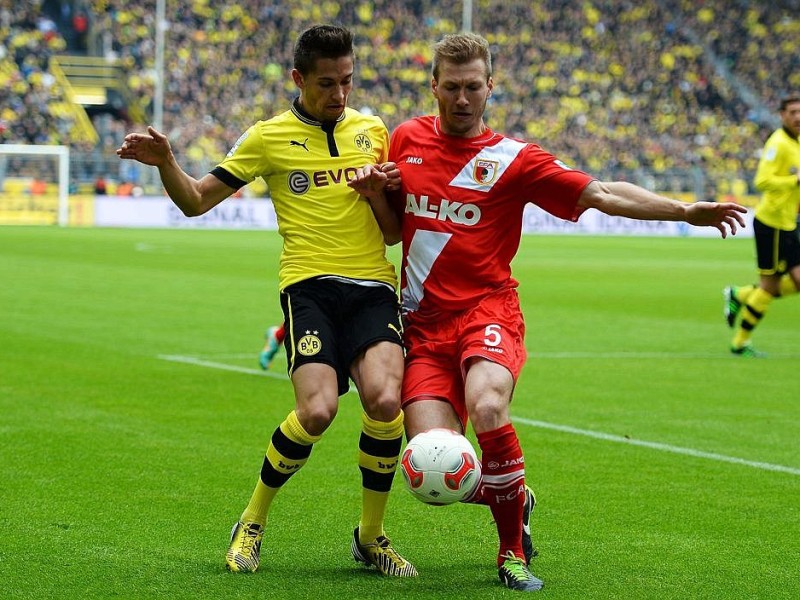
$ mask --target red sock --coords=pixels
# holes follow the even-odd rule
[[[518,558],[524,558],[521,540],[522,536],[522,512],[525,499],[525,484],[524,459],[516,433],[511,423],[497,429],[477,435],[477,439],[482,452],[482,480],[478,491],[470,502],[489,505],[497,527],[500,543],[498,558],[498,566],[502,565],[506,552],[511,551]]]
[[[285,338],[285,323],[281,323],[281,324],[277,330],[276,329],[275,335],[276,341],[280,344],[282,344]]]

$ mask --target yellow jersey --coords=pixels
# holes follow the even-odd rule
[[[800,142],[781,127],[773,132],[767,140],[757,168],[754,185],[762,194],[753,214],[764,224],[777,229],[788,231],[794,230],[797,226],[798,210],[800,206],[800,186],[798,182],[798,172],[800,172]]]
[[[336,276],[359,280],[383,282],[397,289],[396,271],[387,258],[383,237],[368,202],[346,184],[358,168],[370,163],[375,164],[387,161],[389,133],[382,119],[347,108],[336,122],[317,122],[295,101],[291,109],[268,120],[255,123],[239,138],[224,160],[210,172],[231,187],[238,189],[260,176],[267,182],[277,216],[279,233],[283,238],[283,247],[280,259],[279,286],[281,290],[294,283],[317,276]]]

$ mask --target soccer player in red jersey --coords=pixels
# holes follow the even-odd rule
[[[481,450],[483,478],[469,502],[489,505],[500,539],[497,563],[500,581],[512,590],[535,591],[544,585],[528,569],[533,550],[528,525],[535,498],[526,483],[524,457],[508,411],[514,387],[526,358],[523,317],[510,264],[519,247],[524,207],[530,202],[563,219],[575,221],[590,207],[608,214],[637,219],[685,221],[693,225],[716,227],[723,237],[745,224],[741,214],[745,209],[735,204],[699,202],[690,204],[668,199],[626,182],[602,182],[585,173],[570,168],[535,144],[513,139],[488,129],[482,116],[493,87],[491,57],[487,41],[476,34],[466,33],[447,36],[435,46],[431,87],[438,104],[438,115],[415,118],[400,125],[391,136],[389,160],[396,162],[402,173],[401,192],[388,198],[401,217],[386,237],[394,242],[402,235],[402,302],[407,355],[402,394],[407,439],[431,427],[447,427],[463,432],[469,419]]]

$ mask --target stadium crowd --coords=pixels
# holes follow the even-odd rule
[[[606,179],[629,178],[652,189],[698,193],[702,182],[704,195],[744,191],[752,177],[764,139],[773,128],[776,98],[788,88],[800,88],[797,52],[792,49],[800,27],[798,0],[778,0],[768,3],[739,0],[638,0],[595,0],[591,2],[475,0],[472,27],[500,48],[516,48],[517,52],[497,51],[494,58],[498,71],[494,99],[487,112],[489,126],[535,141],[574,165]],[[200,175],[215,165],[250,122],[289,106],[295,91],[286,84],[295,35],[311,22],[342,22],[355,31],[359,53],[358,81],[351,99],[354,107],[382,115],[390,129],[409,117],[435,110],[428,86],[432,41],[461,28],[462,0],[371,0],[344,2],[302,0],[294,2],[167,0],[163,125],[190,169]],[[46,72],[49,53],[64,51],[75,31],[58,31],[56,24],[68,28],[70,23],[45,14],[48,3],[0,1],[0,138],[3,142],[70,143],[68,123],[47,105],[58,104],[60,92]],[[66,4],[89,15],[88,49],[121,62],[133,94],[151,111],[156,75],[154,38],[156,1],[86,0]],[[96,153],[118,145],[126,129],[143,127],[106,118],[97,122],[101,137]]]
[[[70,123],[60,118],[57,110],[51,109],[52,105],[63,101],[63,92],[55,83],[55,79],[49,69],[49,60],[53,54],[66,49],[66,42],[57,29],[53,20],[44,15],[38,6],[27,3],[16,3],[6,0],[1,0],[0,5],[0,141],[7,143],[43,144],[69,141]]]

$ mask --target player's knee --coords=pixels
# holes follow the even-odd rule
[[[333,421],[337,413],[337,406],[324,403],[316,403],[297,411],[298,420],[306,432],[311,435],[321,435],[330,425]]]
[[[399,414],[401,409],[399,392],[392,390],[386,389],[368,399],[365,399],[364,406],[365,411],[369,417],[375,420],[387,422],[395,419]]]
[[[508,401],[500,395],[487,395],[475,401],[469,411],[469,417],[476,431],[490,431],[508,423]]]

